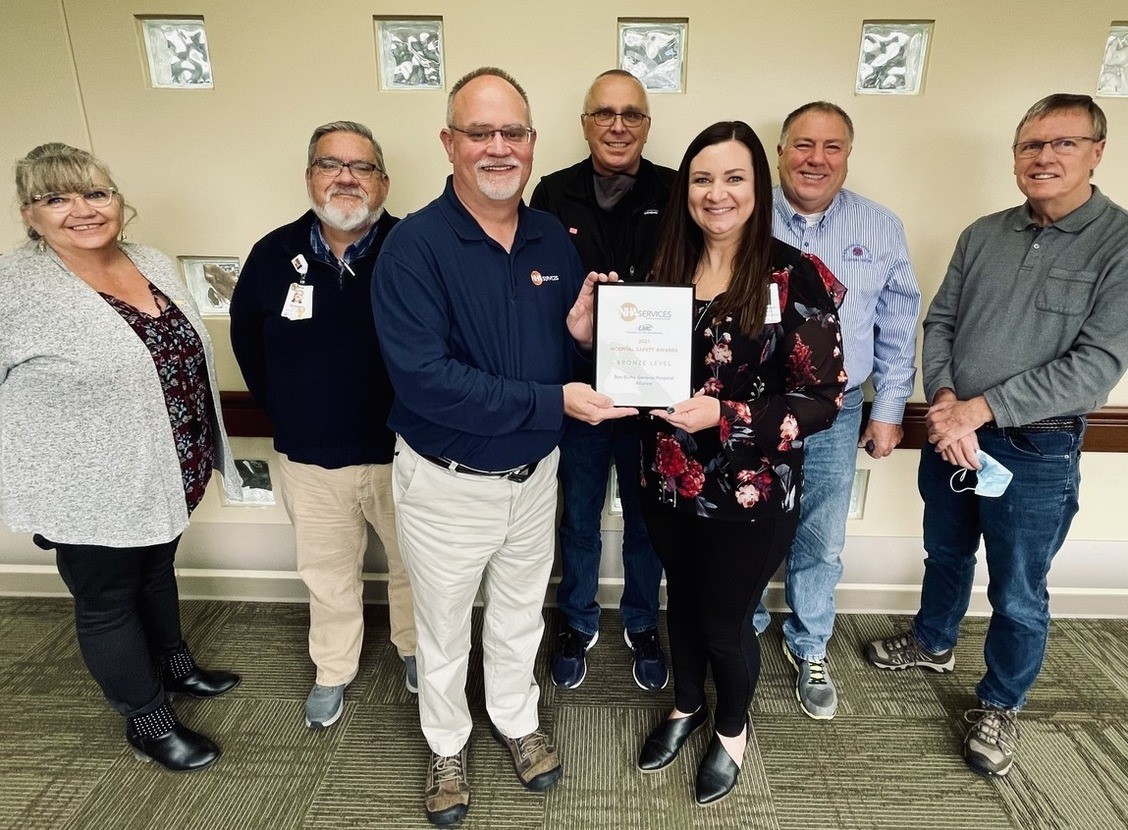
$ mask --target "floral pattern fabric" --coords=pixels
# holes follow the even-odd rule
[[[841,406],[846,382],[837,309],[846,289],[820,261],[774,239],[771,255],[772,280],[778,287],[781,321],[765,325],[758,337],[748,338],[730,315],[718,320],[709,314],[716,301],[695,301],[693,390],[720,399],[721,416],[719,426],[690,434],[658,419],[647,419],[642,438],[642,480],[644,496],[705,517],[752,521],[769,509],[789,513],[798,509],[802,480],[803,444],[806,436],[831,426]]]
[[[192,512],[202,499],[214,464],[214,435],[210,415],[212,408],[204,349],[197,333],[177,306],[150,284],[150,289],[159,306],[167,304],[160,316],[153,317],[108,294],[101,295],[127,322],[150,351],[162,386],[182,475],[188,512]]]

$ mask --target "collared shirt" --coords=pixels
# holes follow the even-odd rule
[[[490,237],[457,199],[450,176],[442,196],[398,224],[388,238],[377,261],[372,300],[381,347],[396,394],[388,424],[419,454],[442,456],[480,470],[507,470],[545,458],[558,443],[563,428],[563,385],[572,379],[575,348],[565,322],[585,277],[577,252],[557,218],[519,204],[516,232],[509,252]]]
[[[372,247],[378,235],[377,226],[379,218],[384,214],[382,207],[372,220],[372,225],[364,235],[346,248],[343,259],[338,259],[325,240],[322,232],[320,219],[314,216],[310,232],[310,246],[314,255],[319,259],[335,267],[341,273],[344,269],[344,265],[351,265],[353,261],[365,255]]]
[[[900,424],[906,402],[913,392],[915,375],[915,343],[921,296],[910,261],[903,225],[897,216],[875,202],[842,188],[816,224],[809,226],[805,217],[794,210],[778,186],[773,189],[773,234],[804,253],[816,255],[849,290],[840,310],[846,369],[850,390],[859,386],[872,375],[875,394],[870,415],[875,421]]]
[[[924,322],[923,375],[928,401],[942,388],[952,388],[962,401],[984,394],[999,426],[1014,427],[1044,419],[1085,414],[1102,406],[1128,365],[1128,213],[1095,188],[1085,204],[1051,225],[1039,227],[1026,204],[980,218],[962,233],[944,279]]]

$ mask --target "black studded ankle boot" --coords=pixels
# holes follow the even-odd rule
[[[160,708],[148,714],[127,719],[126,738],[138,759],[146,762],[155,761],[171,771],[178,772],[196,771],[208,767],[220,757],[221,750],[214,742],[180,723],[172,706],[165,702]]]
[[[210,671],[197,666],[186,644],[182,642],[180,647],[175,651],[165,655],[156,661],[158,675],[167,694],[178,693],[198,698],[209,698],[218,696],[236,687],[242,681],[239,675],[223,670]]]

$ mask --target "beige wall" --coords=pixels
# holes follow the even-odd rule
[[[651,96],[654,121],[648,157],[674,167],[690,137],[713,120],[747,119],[773,147],[785,112],[808,99],[825,98],[846,106],[858,128],[848,185],[892,208],[903,217],[926,301],[936,289],[959,231],[977,216],[1017,203],[1009,147],[1015,122],[1032,101],[1052,91],[1094,92],[1102,47],[1110,21],[1126,17],[1123,1],[985,3],[981,0],[765,3],[754,0],[657,0],[561,5],[525,0],[403,2],[199,0],[0,0],[0,159],[5,159],[0,191],[6,221],[0,219],[0,251],[22,239],[8,165],[37,143],[58,139],[89,148],[110,164],[124,192],[141,212],[129,235],[172,255],[244,256],[256,238],[304,210],[303,155],[311,127],[339,117],[368,122],[383,143],[392,179],[389,209],[401,216],[435,197],[449,168],[436,137],[444,116],[445,92],[379,92],[376,81],[373,15],[440,14],[444,20],[448,81],[485,62],[510,69],[528,89],[539,134],[534,177],[572,163],[585,153],[578,119],[583,91],[595,73],[614,65],[617,17],[688,17],[689,23],[687,93]],[[914,97],[856,96],[853,83],[862,20],[936,19],[924,94]],[[216,88],[186,91],[148,89],[135,15],[201,15],[206,19]],[[915,494],[913,453],[899,451],[890,461],[872,465],[866,518],[850,524],[851,544],[861,550],[873,539],[901,539],[902,555],[919,564],[919,501]],[[1116,491],[1122,456],[1087,457],[1082,513],[1070,543],[1128,542],[1128,532],[1105,494]],[[1128,206],[1128,99],[1102,99],[1112,135],[1096,181],[1115,200]],[[243,389],[222,319],[210,323],[226,389]],[[219,507],[198,517],[198,526],[221,521]],[[1111,402],[1128,405],[1128,383],[1120,384]],[[6,549],[21,543],[0,535],[0,563]],[[1086,548],[1101,569],[1111,560]]]

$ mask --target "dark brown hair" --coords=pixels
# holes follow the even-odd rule
[[[751,153],[754,201],[752,214],[746,224],[733,263],[733,273],[727,289],[715,307],[714,318],[730,315],[738,320],[742,332],[751,337],[757,336],[762,329],[769,297],[769,267],[772,238],[772,188],[770,170],[764,147],[754,130],[741,120],[715,123],[702,131],[687,148],[675,177],[661,226],[660,237],[650,278],[653,283],[691,285],[704,249],[704,234],[689,215],[688,196],[691,161],[706,147],[734,140],[746,146]]]

